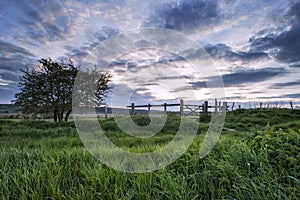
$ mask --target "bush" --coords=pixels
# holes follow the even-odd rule
[[[151,117],[150,119],[149,115],[134,115],[136,116],[132,116],[132,120],[139,126],[146,126],[151,123]]]
[[[209,115],[201,115],[200,118],[200,122],[207,123],[209,123],[211,120],[211,116]]]

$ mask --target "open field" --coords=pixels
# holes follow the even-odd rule
[[[137,174],[123,173],[109,168],[92,157],[84,147],[78,136],[73,122],[54,123],[49,121],[0,120],[0,199],[7,199],[300,199],[300,110],[276,109],[267,109],[245,110],[241,109],[228,113],[222,134],[217,144],[209,155],[202,159],[199,158],[199,150],[208,126],[208,119],[204,119],[199,125],[197,136],[187,152],[171,165],[161,170],[149,173]],[[113,119],[101,120],[101,125],[112,142],[125,149],[135,152],[148,152],[156,149],[168,143],[176,134],[180,121],[179,116],[169,116],[166,124],[160,133],[153,137],[142,141],[124,134],[117,126]],[[150,122],[147,116],[135,116],[134,121],[140,125],[145,125]]]

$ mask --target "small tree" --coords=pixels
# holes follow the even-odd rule
[[[72,96],[75,79],[78,73],[78,68],[75,67],[72,61],[66,63],[62,61],[54,61],[50,59],[43,59],[39,60],[39,65],[32,68],[27,67],[26,70],[20,70],[24,73],[19,84],[21,92],[15,95],[16,99],[14,103],[19,106],[23,106],[23,112],[28,113],[52,113],[55,122],[64,120],[67,121],[72,111]],[[99,101],[103,101],[105,94],[109,89],[108,85],[111,75],[104,73],[98,73],[94,74],[86,72],[82,73],[87,77],[92,76],[98,80],[99,84],[95,91],[95,94],[99,93],[99,96],[95,95]]]

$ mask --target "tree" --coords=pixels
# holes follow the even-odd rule
[[[86,70],[84,71],[82,70],[77,73],[76,82],[73,89],[73,104],[77,108],[93,108],[97,106],[101,105],[107,92],[110,88],[108,84],[106,83],[110,82],[110,80],[112,76],[110,74],[101,72],[95,69],[91,70]]]
[[[61,61],[54,61],[50,59],[43,59],[39,60],[39,65],[32,68],[26,67],[26,70],[20,70],[24,73],[19,84],[21,92],[15,95],[16,99],[14,103],[19,106],[23,106],[23,113],[32,113],[36,114],[41,113],[52,113],[55,122],[64,120],[67,121],[72,111],[72,94],[73,92],[75,79],[79,71],[70,59],[68,63]],[[90,76],[97,80],[95,83],[99,83],[96,88],[92,96],[94,96],[98,103],[102,102],[106,93],[109,89],[108,82],[110,81],[111,75],[104,73],[92,71],[94,74],[90,72],[83,72],[79,74],[84,74],[85,80],[92,80]],[[79,82],[84,85],[85,83],[84,79]],[[81,90],[81,95],[84,96],[85,91]],[[75,93],[79,96],[78,92]]]

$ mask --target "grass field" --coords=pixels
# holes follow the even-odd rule
[[[107,167],[95,159],[84,147],[78,136],[73,122],[54,123],[46,121],[0,120],[0,199],[300,199],[300,111],[284,109],[258,109],[256,110],[238,110],[228,113],[224,129],[218,142],[210,154],[203,159],[199,159],[199,150],[209,123],[200,122],[196,138],[186,153],[171,165],[155,172],[138,174],[123,173]],[[154,150],[168,143],[177,131],[181,119],[176,116],[169,116],[166,125],[158,135],[143,141],[124,134],[117,126],[113,119],[101,120],[101,125],[112,142],[129,151],[145,152]],[[146,116],[135,116],[134,120],[137,124],[144,125],[150,122]]]

